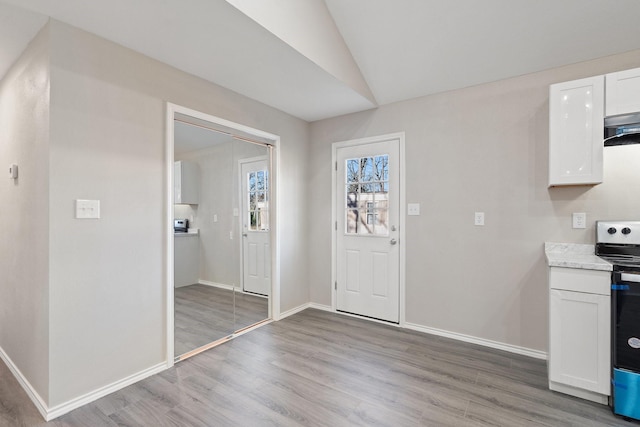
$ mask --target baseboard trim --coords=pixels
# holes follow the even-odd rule
[[[241,290],[239,289],[241,288],[230,285],[214,282],[199,279],[198,283],[202,285],[214,287],[229,290]]]
[[[48,407],[37,391],[33,387],[1,346],[0,349],[0,356],[20,385],[34,404],[41,415],[46,421],[49,421],[48,414]]]
[[[167,363],[163,362],[143,370],[137,373],[95,390],[91,392],[50,408],[47,412],[46,421],[52,420],[71,411],[121,389],[167,369]]]
[[[281,313],[280,312],[279,320],[282,320],[286,318],[302,311],[308,308],[310,308],[311,304],[310,303],[306,303],[299,306]]]
[[[320,310],[324,311],[333,312],[334,311],[331,306],[315,303],[309,303],[309,308],[317,309]]]
[[[543,360],[547,360],[547,353],[541,351],[485,339],[467,335],[411,323],[405,322],[404,327],[408,329],[420,332],[444,337],[456,340],[479,345],[509,352],[534,358]]]

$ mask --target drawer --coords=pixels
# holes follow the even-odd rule
[[[606,295],[610,295],[611,287],[611,272],[605,271],[592,270],[558,267],[550,267],[549,276],[549,284],[551,289],[566,290],[570,291]]]

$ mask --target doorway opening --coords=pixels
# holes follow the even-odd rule
[[[167,108],[166,192],[167,304],[167,366],[199,353],[279,317],[279,271],[277,203],[279,140],[278,136],[180,106],[168,103]],[[260,292],[246,292],[243,285],[247,282],[244,263],[247,258],[244,241],[259,230],[262,244],[252,260],[259,262],[247,270],[252,273],[259,269],[264,280]],[[242,166],[259,157],[261,169],[243,179]],[[254,191],[239,191],[250,184]]]

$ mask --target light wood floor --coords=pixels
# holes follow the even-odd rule
[[[636,426],[613,416],[607,407],[549,391],[547,387],[546,362],[482,347],[316,310],[308,309],[281,321],[271,323],[178,364],[173,368],[135,384],[45,424],[16,382],[0,363],[0,425],[5,426],[275,426],[580,426]]]
[[[268,318],[268,299],[261,297],[240,292],[226,289],[198,284],[176,288],[174,301],[175,309],[175,330],[174,353],[178,356],[229,335],[238,330]]]

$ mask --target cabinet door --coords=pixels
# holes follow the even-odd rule
[[[619,72],[606,74],[606,115],[608,116],[631,113],[640,111],[640,68],[638,68]]]
[[[603,178],[603,143],[604,121],[604,75],[585,79],[551,85],[550,90],[550,121],[549,144],[549,186],[564,185],[593,184],[601,183]]]
[[[179,204],[199,204],[199,198],[200,178],[198,165],[194,163],[185,161],[176,161],[174,164],[174,203]]]
[[[550,294],[550,333],[549,356],[549,380],[556,382],[606,395],[610,395],[610,300],[607,296],[551,289]]]

